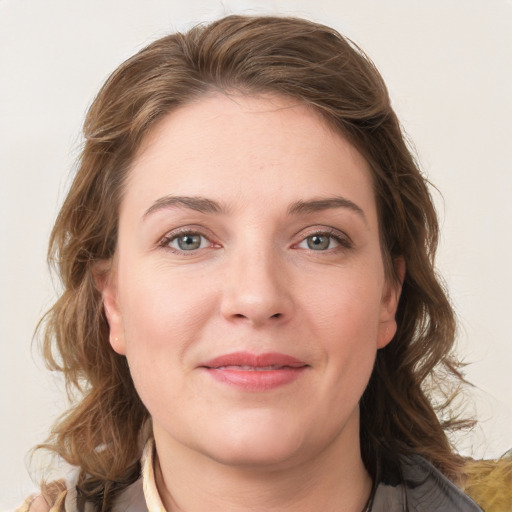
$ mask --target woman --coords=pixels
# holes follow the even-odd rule
[[[124,63],[111,75],[90,109],[84,126],[85,143],[78,171],[51,235],[50,256],[58,265],[65,291],[45,319],[45,354],[51,368],[61,370],[82,396],[56,427],[45,446],[79,469],[74,481],[49,483],[40,497],[27,500],[24,509],[82,511],[347,510],[480,510],[454,483],[463,484],[463,459],[453,451],[445,432],[463,425],[450,417],[451,387],[437,388],[439,374],[456,388],[462,380],[451,352],[454,335],[454,314],[433,269],[439,227],[427,187],[406,145],[382,79],[365,54],[330,28],[302,20],[270,17],[250,18],[232,16],[193,30],[160,39]]]

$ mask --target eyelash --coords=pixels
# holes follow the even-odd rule
[[[341,233],[337,230],[330,228],[332,229],[313,230],[305,235],[298,244],[294,244],[294,248],[295,247],[303,243],[307,243],[308,238],[316,237],[327,237],[331,240],[333,240],[339,245],[335,247],[329,247],[324,250],[316,250],[309,248],[310,251],[315,252],[330,252],[343,250],[347,250],[353,248],[353,243],[351,239],[346,235]]]
[[[313,252],[329,252],[351,249],[353,246],[351,239],[346,235],[334,229],[325,229],[308,232],[298,243],[293,244],[293,248],[298,248],[299,245],[306,242],[310,238],[315,237],[330,237],[329,245],[331,245],[331,240],[333,240],[339,245],[335,247],[328,247],[324,250],[307,249]],[[199,247],[198,249],[184,250],[171,247],[170,244],[181,237],[190,236],[199,236],[208,242],[210,247],[216,244],[210,240],[210,238],[199,230],[189,229],[182,229],[184,230],[174,231],[166,235],[159,241],[158,246],[171,251],[177,254],[184,255],[192,255],[207,247]]]
[[[188,250],[179,249],[171,247],[170,244],[181,237],[192,236],[199,236],[208,242],[210,247],[215,244],[210,240],[210,238],[196,229],[184,229],[182,230],[174,231],[166,235],[162,238],[158,244],[158,246],[171,251],[177,254],[184,255],[193,255],[198,251],[206,247],[201,247],[197,249]]]

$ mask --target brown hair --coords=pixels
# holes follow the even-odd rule
[[[280,94],[300,100],[320,113],[325,120],[359,149],[371,165],[380,222],[382,250],[388,273],[393,279],[393,258],[403,257],[407,269],[397,315],[398,330],[392,342],[378,353],[373,374],[361,401],[361,444],[363,460],[374,477],[379,459],[396,461],[400,456],[418,452],[451,478],[458,478],[461,460],[452,450],[445,431],[461,425],[445,411],[441,424],[426,386],[440,370],[457,382],[463,381],[451,354],[455,328],[453,312],[433,267],[438,237],[438,223],[427,185],[408,148],[381,76],[363,52],[333,29],[304,20],[291,18],[230,16],[213,23],[159,39],[121,65],[106,82],[88,112],[84,127],[85,142],[77,173],[51,234],[49,256],[57,265],[65,289],[44,320],[44,353],[50,367],[64,372],[69,391],[80,392],[74,406],[59,420],[45,446],[82,470],[77,489],[82,500],[92,502],[98,510],[108,511],[116,494],[139,475],[140,433],[149,415],[136,393],[125,358],[111,350],[101,296],[94,283],[93,268],[96,261],[112,258],[115,252],[119,205],[130,164],[143,139],[162,116],[212,90]]]

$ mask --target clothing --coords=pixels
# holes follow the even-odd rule
[[[402,459],[399,471],[384,473],[377,487],[370,512],[431,512],[435,511],[444,512],[476,512],[481,511],[480,507],[468,496],[426,460],[418,455]]]
[[[402,460],[401,467],[388,466],[384,469],[378,483],[375,487],[367,511],[373,512],[482,512],[476,503],[451,482],[433,466],[420,456],[413,456]],[[141,477],[123,491],[116,501],[112,512],[166,512],[159,496],[155,481],[153,466],[154,441],[150,439],[145,446],[141,462]],[[76,503],[76,487],[71,483],[66,490],[61,492],[50,512],[77,512]],[[30,498],[15,512],[29,512],[31,500]],[[85,512],[93,512],[86,505]]]

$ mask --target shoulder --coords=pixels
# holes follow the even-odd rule
[[[406,510],[413,512],[481,512],[479,506],[459,488],[449,480],[431,464],[420,456],[403,457],[398,465],[388,467],[384,470],[376,490],[373,503],[372,512],[402,512]]]
[[[481,512],[480,507],[461,489],[452,482],[430,463],[420,456],[415,455],[404,459],[402,463],[404,481],[407,491],[407,497],[408,501],[412,506],[413,510],[423,511],[438,510],[468,512]]]
[[[77,493],[75,485],[71,486],[65,487],[65,481],[53,482],[45,487],[41,494],[28,497],[21,506],[17,508],[14,512],[77,512]],[[140,478],[124,489],[117,497],[113,505],[112,512],[146,512],[147,508],[144,494],[142,478]],[[85,512],[92,512],[94,507],[90,504],[86,504],[84,508]],[[163,506],[156,509],[154,510],[163,510]]]
[[[497,512],[501,511],[512,510],[512,449],[499,459],[489,460],[481,460],[467,459],[463,472],[462,487],[466,493],[482,506],[483,509],[490,512]]]
[[[42,495],[32,495],[25,500],[22,505],[15,510],[15,512],[50,512],[50,506],[46,500]]]
[[[28,497],[21,506],[16,509],[15,512],[60,512],[65,510],[64,503],[66,498],[67,490],[66,482],[63,480],[58,480],[44,485],[40,494],[35,494]]]

